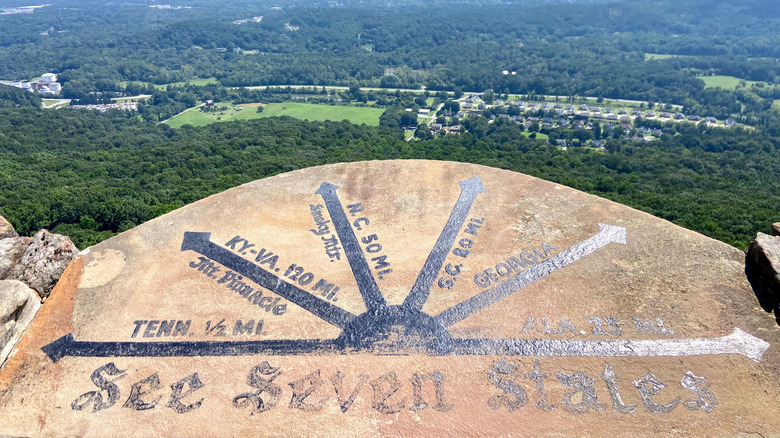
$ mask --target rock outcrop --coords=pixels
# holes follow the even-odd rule
[[[0,279],[10,278],[9,277],[16,266],[20,263],[25,252],[32,242],[32,238],[26,237],[20,237],[11,237],[0,239]]]
[[[33,238],[23,255],[19,263],[11,271],[9,278],[16,279],[24,282],[37,291],[43,298],[47,297],[70,262],[79,251],[68,237],[50,233],[46,230],[40,230]]]
[[[4,218],[0,215],[0,239],[4,239],[12,237],[19,237],[12,225]]]
[[[21,281],[15,280],[0,280],[0,364],[2,364],[20,338],[24,330],[30,323],[41,306],[41,299],[35,291]]]
[[[1,366],[41,306],[41,299],[48,297],[65,269],[79,251],[68,237],[50,233],[46,230],[41,230],[33,237],[20,237],[9,222],[0,216],[0,364]]]
[[[758,233],[756,237],[751,243],[748,249],[746,259],[746,274],[763,308],[767,311],[775,311],[775,316],[780,322],[780,235],[771,236],[763,233]],[[773,232],[776,232],[779,224],[773,224]]]
[[[294,436],[307,437],[334,436],[743,436],[756,432],[767,435],[780,430],[780,332],[774,318],[762,310],[745,275],[745,252],[639,211],[570,188],[517,173],[468,164],[415,160],[337,164],[302,170],[246,184],[178,209],[94,246],[74,260],[0,372],[0,435],[21,436]]]
[[[772,224],[772,235],[775,236],[780,236],[780,222],[779,222]]]

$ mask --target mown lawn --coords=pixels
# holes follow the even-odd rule
[[[216,108],[227,107],[223,111],[207,112],[201,111],[201,108],[197,107],[176,116],[166,122],[164,122],[173,128],[178,128],[184,125],[203,126],[213,123],[235,120],[247,120],[259,118],[260,116],[256,111],[259,104],[243,104],[234,106],[229,103],[216,103]]]
[[[544,140],[548,139],[548,135],[546,134],[541,133],[537,132],[535,138],[539,140]],[[527,137],[531,138],[530,137],[532,133],[528,131],[523,131],[522,134],[523,136]]]
[[[266,105],[263,112],[257,115],[261,117],[284,116],[284,115],[311,121],[323,121],[328,120],[335,121],[348,120],[353,123],[358,124],[365,124],[375,126],[379,125],[379,118],[384,111],[382,108],[374,108],[343,106],[337,106],[290,102],[283,102],[281,103],[274,103]]]
[[[734,89],[741,83],[741,79],[735,77],[729,76],[699,76],[699,79],[702,79],[705,83],[706,88],[714,88],[719,87],[723,89]],[[749,87],[758,82],[755,81],[746,81],[747,86]]]
[[[111,100],[116,103],[125,103],[134,101],[138,102],[145,101],[149,99],[149,97],[142,97],[132,96],[130,97],[112,98]]]
[[[250,120],[265,117],[286,116],[313,121],[340,121],[345,119],[356,124],[378,125],[380,117],[384,110],[375,108],[324,105],[290,102],[266,104],[262,113],[257,113],[257,108],[263,104],[257,103],[235,105],[238,109],[233,109],[233,105],[226,103],[216,103],[216,107],[227,107],[227,110],[205,113],[198,108],[194,108],[165,122],[173,128],[178,128],[184,125],[203,126],[211,123],[238,120]]]

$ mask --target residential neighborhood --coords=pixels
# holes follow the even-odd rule
[[[682,108],[660,105],[655,109],[646,108],[643,103],[637,108],[615,105],[620,102],[584,103],[539,100],[525,100],[518,96],[509,96],[505,99],[497,99],[491,103],[487,103],[481,94],[471,94],[456,100],[459,110],[445,109],[443,104],[435,111],[420,108],[417,116],[428,125],[430,133],[435,135],[458,134],[465,132],[461,123],[465,120],[484,117],[491,123],[498,119],[512,120],[529,132],[531,137],[545,139],[551,131],[566,129],[574,131],[574,145],[586,145],[599,148],[604,147],[606,137],[621,137],[628,138],[635,142],[648,142],[660,138],[664,133],[661,123],[703,123],[709,127],[731,127],[737,125],[737,121],[731,118],[721,121],[713,117],[703,117],[692,114],[683,114]],[[565,148],[573,144],[563,139],[556,139],[556,143]],[[576,135],[577,131],[587,131],[590,135]]]

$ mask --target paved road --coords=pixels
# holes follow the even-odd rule
[[[65,105],[70,103],[71,99],[56,99],[56,102],[47,105],[44,103],[42,107],[45,109],[49,109],[54,108],[61,105]]]
[[[158,122],[158,125],[166,122],[172,119],[173,118],[192,110],[199,108],[206,104],[201,104],[199,105],[194,107],[188,108],[181,112],[169,118],[162,121]]]

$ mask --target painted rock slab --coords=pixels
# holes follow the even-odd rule
[[[634,436],[654,433],[727,437],[744,432],[780,433],[778,393],[780,332],[773,318],[761,309],[744,275],[744,253],[731,247],[627,207],[529,176],[474,165],[423,161],[388,161],[332,165],[298,171],[250,183],[184,207],[91,248],[71,265],[0,373],[0,435],[43,436],[412,436]]]

